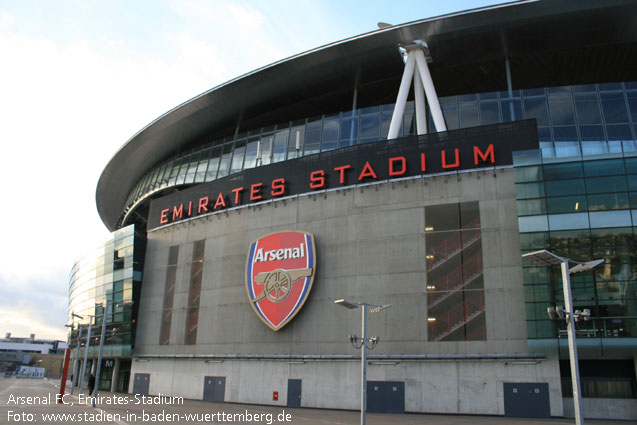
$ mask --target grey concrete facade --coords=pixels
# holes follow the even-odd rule
[[[393,308],[369,316],[369,333],[382,339],[373,354],[398,355],[528,354],[513,169],[500,169],[388,182],[324,192],[224,212],[149,232],[135,349],[131,378],[137,373],[151,373],[150,392],[202,399],[204,376],[226,376],[225,401],[286,405],[287,379],[303,379],[302,406],[353,409],[359,406],[360,367],[358,361],[289,361],[236,359],[210,360],[219,355],[358,355],[347,339],[348,334],[360,332],[360,312],[334,306],[334,300],[341,298],[378,304],[393,304]],[[425,206],[471,201],[479,202],[485,301],[486,341],[432,342],[428,340]],[[507,360],[396,361],[370,365],[368,380],[405,381],[405,411],[504,415],[503,382],[548,382],[552,416],[563,415],[559,367],[556,358],[550,355],[546,359],[526,362]],[[244,281],[247,252],[250,242],[264,235],[281,230],[302,230],[316,235],[317,267],[313,289],[303,309],[286,327],[275,333],[261,323],[250,307]],[[197,340],[196,345],[185,345],[186,312],[193,242],[206,239]],[[169,247],[180,246],[169,345],[158,345]],[[279,391],[279,402],[272,401],[272,391]]]

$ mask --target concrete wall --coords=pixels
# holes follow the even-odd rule
[[[374,354],[528,353],[513,170],[507,169],[400,181],[327,192],[225,212],[149,232],[135,349],[135,355],[278,354],[359,354],[346,340],[349,333],[360,333],[360,312],[333,305],[336,299],[345,298],[379,304],[394,304],[390,309],[369,316],[369,334],[382,338]],[[470,201],[478,201],[480,209],[485,295],[486,341],[428,342],[425,245],[425,206]],[[221,366],[186,360],[156,360],[133,363],[133,372],[152,371],[151,391],[200,399],[204,375],[228,376],[227,400],[271,404],[271,391],[260,390],[259,382],[280,386],[280,400],[286,401],[287,378],[303,377],[303,405],[319,407],[356,408],[358,367],[348,363],[307,363],[300,368],[286,363],[225,361]],[[550,382],[553,414],[562,414],[558,363],[546,361],[536,366],[507,366],[497,362],[467,363],[420,363],[401,363],[399,367],[370,368],[370,380],[376,375],[406,381],[408,410],[453,413],[503,414],[502,382]],[[244,281],[247,250],[252,240],[276,231],[295,229],[315,233],[318,267],[312,292],[300,313],[284,328],[274,333],[257,318],[249,304]],[[186,310],[193,242],[206,239],[197,345],[184,345]],[[169,247],[180,245],[170,344],[158,345]],[[354,384],[339,388],[344,381]]]
[[[633,399],[614,399],[592,398],[582,398],[582,407],[584,419],[585,418],[628,420],[637,420],[637,400]],[[563,398],[563,404],[564,416],[570,418],[574,418],[574,407],[572,398]]]
[[[285,406],[287,401],[287,379],[302,379],[302,407],[356,409],[360,408],[360,363],[356,361],[290,363],[283,361],[250,361],[226,360],[221,363],[207,363],[203,360],[185,359],[152,359],[133,364],[134,373],[150,373],[150,395],[167,394],[192,399],[203,399],[204,376],[226,376],[225,401]],[[368,381],[405,381],[405,410],[411,412],[504,415],[503,382],[548,382],[550,390],[551,415],[562,416],[562,404],[560,382],[555,362],[548,360],[537,364],[519,364],[501,361],[449,361],[397,362],[393,364],[380,364],[370,363],[368,367]],[[272,391],[279,391],[279,401],[272,401]]]

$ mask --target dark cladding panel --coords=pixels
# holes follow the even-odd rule
[[[199,185],[152,201],[148,221],[148,230],[205,214],[237,206],[316,191],[391,179],[500,166],[512,165],[512,151],[538,149],[537,129],[533,120],[471,128],[358,145],[247,170],[212,182]]]

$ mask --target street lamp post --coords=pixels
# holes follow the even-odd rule
[[[570,274],[589,270],[603,263],[605,260],[595,260],[587,262],[579,262],[563,257],[558,256],[546,250],[541,250],[522,255],[522,257],[531,261],[535,264],[544,267],[552,266],[559,264],[561,268],[565,305],[566,311],[561,312],[566,320],[567,324],[570,363],[572,380],[575,420],[577,425],[583,425],[583,418],[581,402],[581,390],[575,330],[575,320],[580,318],[581,313],[574,311],[573,306],[570,278]],[[548,313],[552,320],[555,315],[555,309],[549,307]],[[569,269],[569,262],[577,264]]]
[[[371,307],[371,313],[379,312],[387,308],[391,307],[391,304],[381,306],[365,303],[351,302],[344,299],[334,301],[335,303],[349,309],[355,309],[360,307],[362,311],[361,322],[361,329],[362,337],[360,338],[355,335],[350,335],[350,341],[355,348],[361,348],[361,414],[360,425],[366,425],[367,395],[367,379],[366,375],[367,367],[367,350],[375,348],[380,338],[374,336],[368,340],[367,337],[367,308]],[[369,341],[371,347],[366,346]]]
[[[88,358],[88,354],[90,342],[91,334],[92,324],[94,317],[93,315],[89,315],[89,324],[84,356],[84,360],[82,366],[80,381],[80,394],[83,394],[83,386],[84,382],[86,365]],[[75,315],[75,316],[83,320],[83,316]],[[79,336],[78,338],[78,345],[79,343]]]
[[[108,308],[112,304],[111,300],[107,299],[105,305],[102,320],[102,327],[100,341],[98,360],[96,372],[95,385],[93,391],[92,407],[96,407],[96,401],[97,397],[100,378],[101,370],[101,366],[103,355],[103,349],[105,340],[106,326],[106,320]],[[131,305],[133,302],[116,303],[115,306],[120,306]]]
[[[78,362],[80,344],[81,336],[81,329],[78,325],[78,337],[77,344],[75,352],[73,369],[72,376],[72,385],[70,394],[73,395],[75,386],[77,382]],[[72,312],[72,318],[78,318],[82,319],[83,317]],[[73,324],[72,327],[73,330]]]

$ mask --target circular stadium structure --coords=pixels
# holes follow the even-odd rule
[[[153,395],[161,394],[210,401],[347,409],[360,407],[360,344],[368,346],[367,409],[371,412],[425,412],[547,417],[580,415],[574,407],[566,321],[547,316],[547,308],[566,305],[559,266],[539,266],[521,255],[544,249],[577,262],[603,260],[596,268],[572,275],[573,308],[580,319],[573,333],[577,340],[583,416],[636,420],[637,402],[637,265],[634,230],[637,222],[637,7],[633,1],[516,1],[395,25],[313,49],[237,77],[174,108],[139,131],[113,156],[99,179],[96,194],[98,212],[114,237],[76,263],[71,277],[69,315],[74,324],[71,338],[76,360],[88,332],[88,319],[74,320],[72,313],[105,321],[106,343],[99,388]],[[360,335],[362,303],[371,304],[364,336]],[[96,363],[97,347],[88,349],[91,365]]]

